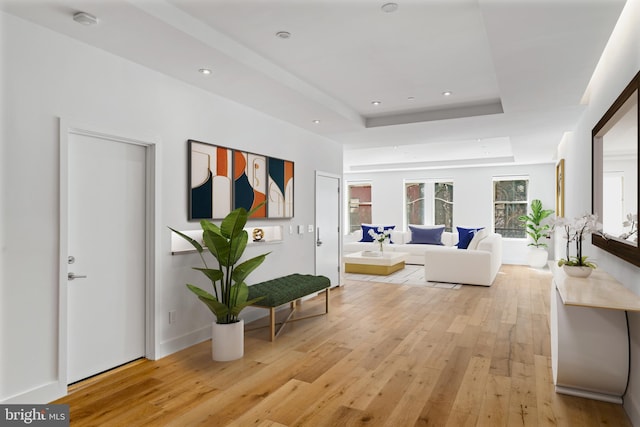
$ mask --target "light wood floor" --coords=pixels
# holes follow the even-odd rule
[[[273,344],[268,339],[268,330],[247,332],[243,360],[217,364],[211,361],[209,341],[156,361],[143,361],[79,385],[71,394],[55,403],[70,403],[71,426],[194,426],[395,426],[631,426],[621,406],[554,393],[551,377],[549,330],[549,293],[550,273],[519,266],[504,266],[492,288],[465,286],[458,290],[352,281],[332,292],[331,313],[292,324]],[[305,313],[323,309],[322,297],[303,303]]]

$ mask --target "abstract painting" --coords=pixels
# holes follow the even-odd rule
[[[231,211],[232,201],[232,150],[227,148],[192,140],[189,140],[189,175],[190,179],[189,186],[189,220],[223,218]]]
[[[267,166],[265,156],[239,151],[234,151],[234,208],[244,207],[248,212],[253,209],[266,200],[267,176]],[[265,204],[251,215],[252,218],[263,218],[267,217]]]
[[[294,193],[294,162],[268,157],[268,201],[267,206],[269,218],[289,218],[293,217],[294,209],[293,199]]]
[[[294,162],[215,145],[195,140],[188,140],[188,163],[189,191],[188,214],[189,220],[212,219],[222,219],[234,209],[241,207],[249,211],[259,206],[250,218],[292,218],[294,213]]]

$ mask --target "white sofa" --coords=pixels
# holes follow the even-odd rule
[[[493,282],[502,263],[502,238],[500,234],[484,231],[471,241],[468,249],[458,249],[456,245],[458,241],[458,232],[442,232],[442,245],[418,244],[411,243],[411,232],[393,231],[390,236],[393,243],[384,245],[384,251],[394,252],[404,252],[409,254],[407,264],[425,265],[425,280],[432,281],[471,284],[477,285],[490,286]],[[343,253],[349,253],[367,250],[378,250],[379,246],[376,242],[360,242],[363,234],[360,230],[344,237],[343,242]]]
[[[475,249],[460,250],[455,247],[439,247],[432,245],[426,245],[424,256],[425,280],[429,281],[458,283],[487,286],[491,286],[502,264],[502,238],[500,234],[490,233],[478,242]]]

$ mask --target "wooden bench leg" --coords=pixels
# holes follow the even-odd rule
[[[280,327],[276,330],[276,307],[261,307],[269,309],[269,316],[270,338],[272,342],[276,340],[275,339],[282,331],[287,323],[311,318],[323,315],[329,313],[329,308],[330,292],[329,288],[324,289],[325,295],[325,313],[315,314],[303,317],[291,319],[292,317],[297,310],[297,303],[299,300],[290,301],[290,312],[284,321],[277,323]],[[251,329],[247,329],[244,331],[248,331],[267,327],[266,326],[261,326]],[[254,305],[259,307],[259,305]]]
[[[275,339],[275,307],[271,307],[270,310],[270,336],[272,343]]]
[[[330,289],[328,286],[325,291],[325,313],[329,313],[329,301],[330,293]]]

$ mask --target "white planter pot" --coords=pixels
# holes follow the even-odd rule
[[[563,265],[563,271],[569,276],[574,277],[585,278],[590,276],[593,270],[591,267],[581,266],[575,266]]]
[[[212,359],[215,361],[229,361],[238,359],[243,357],[244,351],[244,322],[242,319],[238,322],[229,324],[222,324],[212,323]]]
[[[537,247],[530,247],[528,255],[528,266],[535,268],[543,268],[547,264],[548,260],[548,252],[545,248]]]

